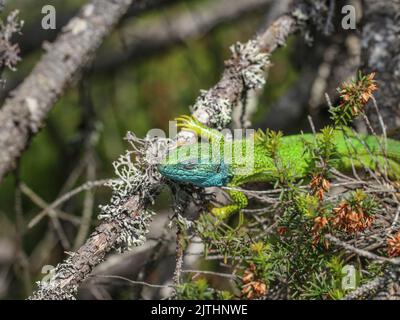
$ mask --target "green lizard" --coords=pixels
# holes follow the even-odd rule
[[[212,208],[211,212],[222,219],[247,206],[248,200],[244,193],[234,188],[250,182],[275,182],[279,176],[278,167],[289,169],[285,173],[299,179],[307,177],[311,155],[306,146],[307,143],[315,143],[315,138],[322,134],[301,134],[282,137],[277,148],[277,156],[272,156],[268,148],[268,135],[258,132],[246,139],[227,140],[221,132],[203,125],[192,117],[183,116],[178,119],[178,127],[195,132],[199,136],[207,139],[208,143],[200,142],[189,145],[180,146],[169,152],[158,166],[160,173],[165,177],[174,181],[189,183],[200,187],[223,186],[233,187],[228,192],[233,203],[223,207]],[[365,167],[375,170],[386,165],[390,166],[390,178],[398,180],[400,176],[400,142],[387,138],[385,156],[383,150],[383,139],[373,136],[361,136],[361,139],[354,136],[349,129],[345,134],[343,130],[334,130],[332,139],[336,149],[337,159],[334,163],[334,167],[339,170],[349,170],[353,167],[358,168]],[[277,157],[281,163],[277,166]]]

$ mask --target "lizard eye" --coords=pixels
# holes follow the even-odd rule
[[[195,168],[198,163],[197,163],[196,159],[188,159],[190,160],[183,161],[181,164],[185,169],[190,170]]]
[[[224,161],[220,161],[222,162],[216,164],[215,167],[215,168],[218,174],[219,172],[220,174],[220,172],[225,170],[226,169],[226,165],[225,165]]]

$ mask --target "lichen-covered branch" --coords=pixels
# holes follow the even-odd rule
[[[7,99],[0,112],[0,182],[10,170],[15,169],[16,161],[29,143],[31,136],[39,131],[43,125],[48,113],[72,79],[87,62],[91,59],[93,54],[116,24],[126,12],[133,0],[117,0],[113,1],[101,0],[93,0],[86,5],[79,12],[68,24],[54,43],[47,46],[46,52],[32,71],[22,84],[11,93],[11,97]]]
[[[38,282],[39,288],[29,299],[73,299],[81,282],[86,279],[94,267],[100,263],[108,252],[113,249],[121,250],[135,246],[141,245],[145,242],[150,220],[153,213],[147,210],[148,204],[152,202],[160,186],[159,182],[161,178],[155,166],[154,155],[148,151],[152,148],[151,141],[143,141],[128,133],[127,138],[132,148],[122,155],[114,163],[115,171],[119,179],[106,182],[112,189],[113,193],[110,203],[101,207],[99,218],[102,222],[89,237],[85,244],[52,271],[53,276],[47,281]],[[132,157],[136,158],[135,166],[132,161]]]
[[[386,291],[390,285],[394,283],[398,283],[398,272],[394,266],[389,268],[385,268],[384,275],[380,275],[359,287],[355,290],[351,292],[342,299],[345,300],[349,300],[372,299],[392,299],[391,294]]]

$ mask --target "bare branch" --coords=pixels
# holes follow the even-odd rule
[[[393,267],[391,268],[387,268],[384,271],[384,275],[378,276],[372,280],[364,284],[344,297],[343,300],[350,300],[369,299],[377,297],[381,291],[385,291],[385,290],[390,284],[394,282],[398,282],[398,271]],[[388,299],[385,296],[384,299]]]
[[[116,275],[94,275],[90,277],[93,278],[98,278],[113,279],[117,279],[125,281],[131,284],[136,285],[146,286],[154,288],[173,288],[173,286],[169,285],[160,285],[152,284],[147,282],[141,281],[136,281],[129,279],[128,278]]]
[[[24,56],[31,53],[33,51],[39,49],[43,42],[53,42],[63,26],[67,24],[69,20],[73,18],[76,13],[76,10],[69,12],[57,12],[57,24],[56,29],[52,29],[44,30],[41,26],[41,18],[25,26],[23,35],[18,39],[20,43],[21,51]],[[121,21],[122,22],[128,19],[139,15],[144,12],[147,12],[154,9],[158,10],[161,8],[172,5],[180,1],[181,0],[137,0],[132,2],[126,13],[123,17]]]
[[[232,279],[236,279],[239,277],[234,274],[227,273],[213,272],[215,271],[200,270],[192,270],[186,269],[188,270],[183,270],[180,272],[185,273],[192,273],[196,274],[192,277],[194,278],[200,274],[212,275],[214,276],[227,278]]]
[[[32,228],[33,227],[44,217],[48,214],[48,212],[52,211],[60,205],[82,191],[87,191],[92,189],[96,187],[103,186],[108,182],[110,182],[110,180],[98,180],[96,181],[88,181],[82,185],[68,192],[60,197],[47,207],[43,210],[29,222],[28,227],[28,228]]]
[[[134,61],[166,49],[176,44],[180,44],[192,38],[198,37],[208,32],[219,25],[238,18],[249,12],[262,9],[271,3],[271,0],[249,0],[245,1],[237,0],[213,0],[196,9],[190,9],[186,10],[182,13],[174,14],[174,16],[166,16],[156,21],[135,27],[131,30],[123,31],[124,45],[124,49],[117,52],[108,53],[105,57],[98,57],[94,65],[95,70],[105,72],[114,70],[125,65],[126,63]]]
[[[326,238],[327,239],[340,246],[347,250],[356,254],[381,263],[386,262],[396,265],[400,265],[400,259],[394,258],[393,259],[384,257],[383,256],[379,256],[369,251],[357,248],[329,234],[325,235]]]

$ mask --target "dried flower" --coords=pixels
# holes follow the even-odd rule
[[[267,292],[267,287],[264,283],[257,281],[253,281],[244,285],[242,289],[242,295],[251,300],[252,299],[264,296]]]
[[[328,223],[328,218],[319,216],[314,219],[314,224],[312,230],[313,240],[312,242],[313,246],[316,246],[319,241],[321,237],[321,231]]]
[[[314,175],[310,183],[310,186],[314,195],[317,196],[320,201],[323,200],[325,192],[329,191],[331,185],[330,182],[321,175]]]
[[[400,232],[397,233],[397,234],[393,236],[389,236],[387,240],[388,251],[388,255],[391,257],[396,257],[400,256]]]
[[[374,221],[374,217],[366,213],[362,207],[358,206],[354,208],[346,201],[342,201],[339,205],[333,209],[334,216],[332,219],[333,226],[350,234],[360,232],[370,227]]]
[[[287,232],[287,227],[278,227],[277,230],[278,234],[282,236]]]
[[[357,116],[362,110],[365,105],[370,99],[374,91],[377,90],[376,82],[374,79],[376,73],[372,73],[365,76],[360,76],[357,82],[345,83],[338,89],[342,101],[339,107],[343,109],[349,106],[354,116]]]
[[[376,73],[371,73],[365,76],[360,73],[357,80],[353,80],[352,82],[344,83],[337,89],[340,95],[341,103],[336,107],[332,107],[330,110],[333,119],[336,123],[347,124],[364,111],[364,107],[369,101],[372,98],[373,92],[377,90],[376,82],[374,79]]]
[[[257,296],[262,296],[266,294],[267,290],[267,288],[265,284],[261,282],[256,282],[258,281],[254,282],[253,283],[253,287],[255,292]]]
[[[252,299],[264,296],[267,292],[267,288],[266,284],[259,280],[255,280],[255,277],[256,267],[252,262],[247,269],[246,269],[242,278],[242,280],[243,284],[241,293],[244,296],[248,299]]]
[[[327,218],[323,217],[316,217],[314,220],[314,225],[312,231],[314,232],[318,232],[326,226],[328,222]]]
[[[242,278],[242,280],[244,283],[248,283],[252,281],[254,278],[254,273],[251,271],[247,269],[246,269]]]

